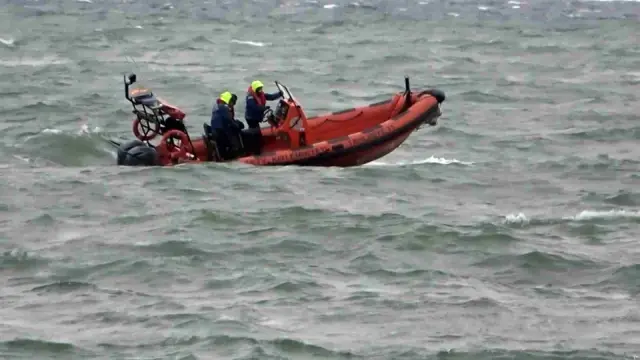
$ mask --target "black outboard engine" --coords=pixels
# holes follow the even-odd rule
[[[117,164],[123,166],[153,166],[160,165],[159,157],[155,149],[146,145],[146,144],[141,141],[136,139],[120,145],[117,151]]]

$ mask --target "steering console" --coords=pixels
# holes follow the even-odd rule
[[[289,109],[289,105],[285,100],[280,100],[276,108],[275,112],[270,108],[266,109],[263,115],[263,122],[267,122],[274,127],[278,127],[286,118]]]
[[[272,109],[268,108],[269,109],[266,109],[263,115],[263,122],[265,121],[269,123],[272,127],[278,127],[279,122],[278,121],[275,116]]]
[[[289,104],[285,101],[281,99],[278,103],[278,106],[277,106],[275,115],[278,121],[279,122],[284,121],[286,118],[289,108]]]

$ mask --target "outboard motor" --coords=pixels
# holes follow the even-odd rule
[[[153,166],[160,165],[159,157],[155,149],[146,145],[146,144],[141,141],[136,139],[120,145],[117,151],[117,164],[123,166]]]

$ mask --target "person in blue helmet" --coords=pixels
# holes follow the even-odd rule
[[[254,80],[250,85],[247,91],[245,111],[245,119],[249,128],[254,129],[259,127],[259,123],[262,122],[265,110],[267,109],[266,102],[278,99],[283,96],[282,92],[272,93],[273,94],[264,93],[263,88],[263,83],[258,80]]]
[[[233,138],[239,136],[241,130],[243,126],[239,126],[238,121],[234,119],[234,107],[237,96],[225,90],[218,98],[212,109],[211,122],[211,127],[218,134],[216,142],[217,142],[220,157],[227,159],[233,150],[232,141]]]

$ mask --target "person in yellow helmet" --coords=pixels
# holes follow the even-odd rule
[[[239,135],[241,128],[234,118],[234,106],[237,99],[237,96],[226,90],[225,92],[221,93],[213,107],[211,118],[211,128],[216,131],[218,148],[221,153],[220,156],[224,159],[228,157],[232,149],[232,138]]]
[[[263,83],[259,80],[255,80],[250,85],[247,91],[245,111],[245,119],[249,128],[259,128],[259,124],[263,119],[264,113],[268,106],[266,106],[266,102],[278,99],[283,96],[282,92],[272,93],[264,93],[263,88]]]

